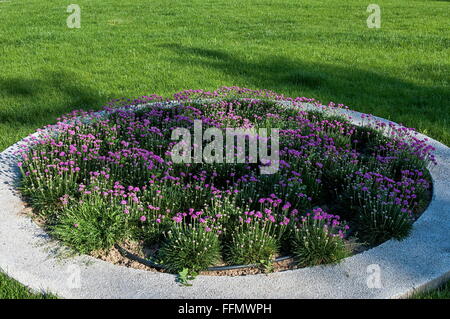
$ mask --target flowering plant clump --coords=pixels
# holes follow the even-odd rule
[[[369,172],[363,173],[357,170],[352,176],[348,176],[347,192],[350,196],[348,202],[351,206],[350,209],[357,210],[357,222],[359,225],[359,238],[368,242],[373,245],[379,244],[390,238],[401,239],[409,235],[414,217],[414,213],[413,208],[419,205],[419,201],[424,197],[424,193],[430,186],[430,182],[424,177],[422,172],[418,170],[402,170],[397,181],[379,173]]]
[[[154,257],[173,271],[188,269],[198,271],[221,262],[230,264],[266,262],[282,254],[295,255],[300,265],[334,262],[348,254],[344,243],[349,235],[374,246],[390,238],[403,239],[409,232],[413,222],[428,202],[431,182],[427,169],[436,162],[433,153],[433,147],[417,137],[415,131],[377,121],[369,115],[363,115],[364,125],[358,126],[337,111],[345,106],[332,103],[324,107],[316,100],[304,98],[288,98],[269,91],[257,91],[233,87],[210,92],[191,90],[181,92],[168,99],[153,95],[134,100],[116,100],[107,105],[102,112],[74,111],[30,137],[20,151],[21,189],[25,197],[46,222],[50,233],[77,251],[87,253],[129,240],[157,247]],[[228,139],[229,133],[246,130],[240,143],[238,135]],[[198,128],[207,130],[198,138]]]
[[[192,272],[197,272],[203,270],[212,265],[220,261],[221,250],[218,232],[211,231],[208,226],[197,225],[180,223],[167,232],[167,240],[162,246],[159,251],[159,256],[160,262],[164,264],[169,271],[179,272],[184,269],[188,269]]]
[[[225,253],[227,261],[232,264],[249,264],[261,261],[271,261],[278,253],[282,238],[286,233],[287,228],[291,221],[288,211],[291,205],[288,203],[282,206],[282,200],[278,198],[274,194],[267,198],[262,198],[257,201],[261,204],[260,210],[245,211],[242,215],[238,217],[239,223],[232,231],[230,240]]]
[[[349,253],[343,240],[349,227],[349,226],[341,222],[339,216],[325,213],[322,209],[318,208],[311,213],[307,213],[306,216],[301,217],[300,221],[296,227],[294,233],[294,255],[300,265],[305,266],[310,266],[328,263],[334,263],[347,256]]]

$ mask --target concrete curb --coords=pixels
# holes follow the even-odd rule
[[[23,213],[25,207],[16,190],[19,174],[14,153],[22,142],[16,143],[0,154],[0,268],[10,276],[33,289],[49,291],[63,298],[404,298],[415,292],[433,288],[450,278],[450,148],[430,138],[430,144],[435,147],[438,164],[431,172],[434,184],[433,198],[428,208],[414,225],[412,235],[402,242],[390,240],[377,247],[346,259],[339,264],[299,269],[265,275],[255,275],[232,277],[222,277],[198,276],[191,287],[182,287],[176,283],[174,275],[156,272],[150,272],[118,266],[87,256],[79,256],[59,259],[55,251],[59,245],[50,240],[48,235]],[[367,283],[373,276],[372,271],[379,266],[381,288],[369,288]],[[338,110],[351,116],[354,123],[362,123],[361,113],[345,110]],[[426,137],[419,134],[420,139]]]

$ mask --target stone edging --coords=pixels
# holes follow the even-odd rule
[[[433,198],[428,208],[414,224],[412,235],[403,241],[390,240],[377,247],[346,259],[337,265],[328,265],[292,270],[265,275],[253,275],[232,277],[224,276],[198,276],[191,287],[183,287],[176,283],[174,275],[164,273],[139,270],[115,265],[87,256],[60,258],[55,254],[58,244],[50,240],[48,235],[23,213],[25,207],[16,190],[19,175],[14,154],[21,142],[17,143],[0,154],[0,268],[10,276],[35,290],[46,290],[65,298],[399,298],[406,297],[414,292],[433,288],[450,277],[450,148],[430,138],[429,143],[436,148],[435,156],[439,164],[430,171],[433,179]],[[373,270],[379,267],[381,288],[369,288],[367,283]],[[351,116],[355,124],[362,123],[361,112],[338,110]],[[426,138],[421,133],[418,138]],[[388,123],[385,119],[375,118]]]

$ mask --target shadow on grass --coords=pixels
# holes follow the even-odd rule
[[[237,55],[230,54],[218,49],[210,49],[184,46],[179,44],[167,44],[160,46],[177,53],[179,64],[195,64],[199,66],[215,69],[236,78],[236,85],[242,84],[256,88],[261,88],[284,92],[293,92],[304,91],[313,97],[324,97],[356,107],[364,107],[364,111],[381,111],[381,115],[411,110],[424,112],[428,112],[431,120],[435,115],[437,119],[443,115],[435,111],[440,108],[441,112],[449,110],[450,91],[444,87],[432,87],[420,86],[381,74],[372,71],[339,66],[330,64],[313,64],[295,60],[280,56],[274,56],[254,62],[242,59]]]
[[[7,79],[0,79],[0,92],[6,95],[11,96],[31,96],[35,94],[40,85],[40,82],[35,80],[30,79],[18,78],[11,78]]]
[[[238,53],[229,52],[216,48],[191,47],[173,43],[158,46],[167,53],[167,59],[178,66],[187,65],[193,73],[209,69],[216,70],[232,79],[234,85],[273,90],[291,96],[303,95],[322,99],[325,103],[331,100],[339,103],[343,103],[359,111],[370,113],[418,128],[424,133],[435,137],[448,144],[450,140],[449,128],[450,98],[450,89],[443,84],[439,86],[422,86],[385,75],[381,71],[360,69],[336,64],[311,63],[281,55],[267,56],[255,55],[253,59],[244,58]],[[73,72],[59,71],[40,74],[33,78],[0,78],[0,123],[10,127],[16,127],[27,131],[55,121],[56,117],[75,109],[97,109],[114,97],[100,93],[97,89],[86,84]],[[417,63],[411,65],[407,71],[442,80],[442,72],[430,70],[429,65]],[[185,79],[186,89],[199,87],[189,87],[190,79]],[[162,86],[170,86],[170,83],[163,83]],[[205,75],[196,73],[197,78]]]
[[[90,109],[97,108],[108,100],[108,97],[102,96],[94,89],[82,84],[76,82],[76,78],[73,74],[62,72],[49,72],[44,74],[43,79],[17,78],[0,78],[0,97],[3,96],[7,102],[9,99],[14,105],[1,105],[0,110],[0,123],[6,123],[13,126],[24,127],[29,126],[34,128],[45,123],[50,123],[54,122],[56,117],[76,109]]]

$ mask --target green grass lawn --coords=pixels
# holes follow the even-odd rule
[[[0,3],[0,138],[0,151],[37,129],[54,121],[57,116],[74,109],[95,109],[114,98],[139,96],[153,93],[168,95],[183,89],[198,88],[210,90],[223,86],[234,85],[256,89],[270,89],[286,95],[314,97],[325,103],[332,101],[346,104],[352,108],[403,123],[450,145],[450,1],[426,0],[378,0],[382,15],[382,29],[369,29],[366,24],[368,1],[354,0],[319,1],[315,0],[115,0],[93,1],[12,0]],[[67,5],[77,3],[81,8],[81,29],[70,29],[66,27]],[[4,293],[4,283],[0,288],[0,296]],[[1,274],[0,281],[8,280]]]
[[[450,299],[450,281],[448,282],[442,286],[429,292],[424,293],[420,293],[413,296],[412,299]]]
[[[0,299],[53,299],[57,298],[54,295],[45,293],[36,293],[32,292],[27,288],[23,286],[18,282],[7,277],[4,273],[0,272]]]
[[[416,128],[445,143],[450,145],[450,34],[449,30],[450,6],[449,1],[399,0],[379,0],[382,16],[382,29],[368,29],[366,23],[368,2],[359,0],[318,1],[314,0],[176,0],[121,0],[56,2],[48,0],[12,0],[0,4],[0,150],[71,109],[95,108],[116,97],[131,97],[154,93],[167,95],[188,88],[214,89],[224,85],[235,85],[253,88],[271,89],[287,95],[314,97],[324,102],[333,101],[346,104],[352,108],[394,120]],[[72,2],[81,6],[81,29],[70,29],[66,27],[67,7]]]

